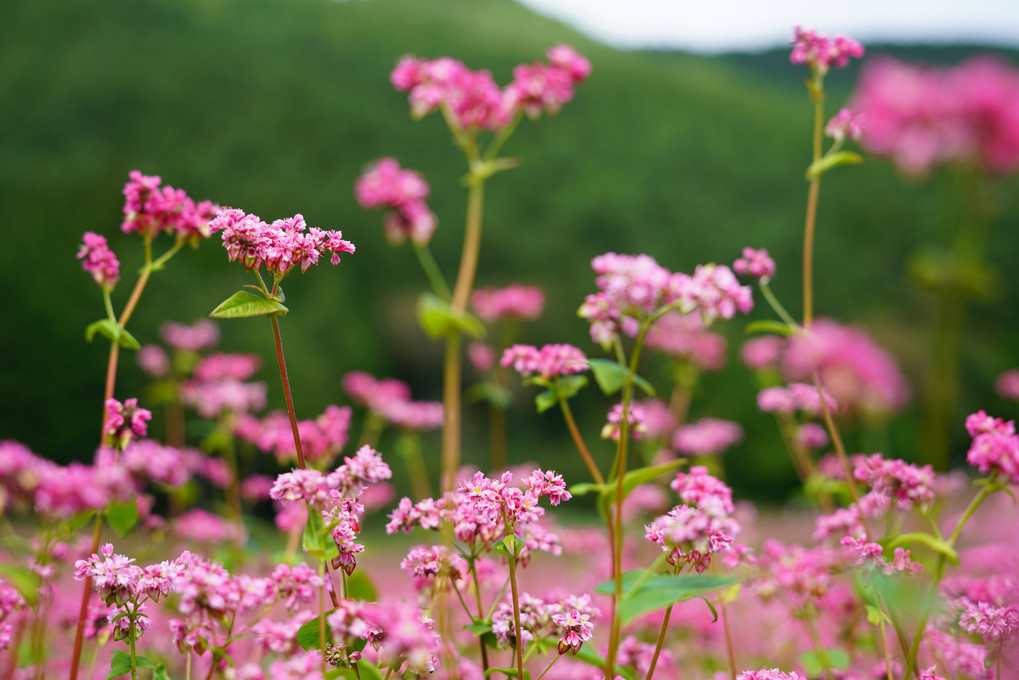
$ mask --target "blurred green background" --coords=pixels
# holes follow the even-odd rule
[[[604,251],[647,252],[669,269],[687,271],[708,260],[731,263],[744,245],[768,248],[779,264],[775,292],[798,314],[801,240],[812,113],[802,83],[806,69],[789,65],[786,51],[704,57],[681,53],[622,51],[607,47],[507,0],[382,0],[350,2],[315,0],[41,0],[6,4],[0,31],[1,218],[7,240],[0,252],[6,295],[0,346],[0,438],[13,438],[56,460],[90,459],[97,439],[107,344],[84,342],[84,326],[103,316],[100,292],[74,259],[84,230],[106,234],[122,263],[123,280],[113,296],[121,308],[141,258],[139,238],[120,234],[122,185],[135,167],[189,193],[273,219],[301,212],[311,225],[342,230],[358,249],[338,267],[320,266],[288,280],[284,334],[299,417],[314,417],[329,403],[346,403],[339,379],[352,368],[407,380],[419,399],[439,399],[442,345],[426,339],[415,323],[414,302],[425,284],[409,247],[393,250],[383,240],[380,212],[365,212],[353,200],[353,184],[364,164],[387,154],[426,175],[440,225],[432,247],[449,280],[459,259],[466,195],[459,182],[465,168],[439,117],[413,122],[404,95],[391,89],[387,75],[400,55],[454,56],[506,83],[515,64],[540,59],[549,46],[568,41],[591,60],[594,73],[558,118],[523,123],[504,153],[522,158],[522,167],[490,181],[478,286],[521,282],[544,287],[548,298],[544,319],[523,329],[527,343],[570,342],[598,356],[574,310],[594,285],[589,260]],[[947,177],[905,183],[886,162],[870,158],[865,165],[829,174],[822,187],[816,260],[817,314],[862,324],[898,358],[916,393],[923,368],[931,299],[907,280],[905,260],[919,244],[941,242],[953,228]],[[739,420],[748,438],[726,456],[730,478],[741,494],[780,499],[795,479],[772,420],[755,410],[755,381],[735,357],[745,324],[743,319],[724,325],[730,340],[729,368],[706,378],[691,413]],[[142,343],[157,341],[158,326],[167,319],[191,323],[247,282],[247,274],[214,241],[179,255],[153,279],[129,328]],[[967,321],[957,452],[965,451],[961,416],[979,407],[1010,418],[1015,412],[992,393],[996,374],[1019,363],[1014,340],[1019,324],[1019,285],[1007,279],[997,298],[977,307]],[[533,460],[583,478],[584,472],[556,412],[534,416],[530,392],[524,392],[510,415],[510,460]],[[267,322],[255,319],[222,323],[220,350],[263,353],[272,406],[282,406]],[[992,261],[1009,273],[1019,242],[1015,181],[997,187],[1002,210],[993,232]],[[574,406],[600,460],[607,461],[612,447],[595,439],[611,402],[589,390]],[[955,63],[977,49],[869,46],[868,57],[881,53],[934,63]],[[465,413],[465,458],[480,463],[487,457],[486,411],[476,406]],[[915,406],[893,421],[885,453],[915,459]],[[145,381],[130,352],[124,354],[117,390],[120,399],[140,394]],[[856,67],[829,76],[830,114],[849,96],[856,78]],[[426,441],[431,463],[438,461],[438,433]],[[654,375],[655,358],[642,371]]]

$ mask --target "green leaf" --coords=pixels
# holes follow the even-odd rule
[[[140,344],[127,330],[122,328],[116,323],[109,319],[102,319],[91,324],[86,328],[85,335],[87,341],[91,342],[97,332],[112,341],[128,349],[136,350],[140,349]]]
[[[524,546],[524,542],[520,540],[514,535],[508,535],[492,544],[493,551],[510,559],[514,559],[518,557]]]
[[[111,680],[131,672],[131,659],[129,654],[119,649],[114,649],[111,661],[111,669],[105,680]]]
[[[497,672],[502,673],[508,677],[513,678],[518,677],[517,666],[512,666],[510,667],[492,667],[486,670],[484,675],[487,679],[492,674]],[[530,671],[524,668],[524,676],[523,680],[530,680],[531,676]]]
[[[301,647],[306,650],[315,649],[319,649],[320,638],[319,621],[320,617],[316,617],[301,626],[296,635],[296,640]],[[325,635],[327,641],[331,640],[331,628],[326,620],[325,629]],[[322,615],[327,619],[330,614],[337,609],[332,609]]]
[[[325,528],[323,524],[321,513],[312,508],[308,508],[306,524],[303,535],[303,544],[305,549],[312,555],[320,560],[324,560],[326,556],[326,551]]]
[[[357,662],[358,676],[362,680],[383,680],[383,676],[378,667],[374,664],[368,661],[362,659]]]
[[[624,499],[638,486],[652,481],[664,474],[673,470],[683,464],[687,460],[684,458],[679,458],[660,465],[643,467],[627,472],[623,479],[623,483]]]
[[[640,615],[663,608],[671,604],[697,597],[704,599],[703,592],[731,585],[739,581],[739,577],[707,574],[690,574],[678,576],[659,574],[650,576],[634,590],[633,585],[644,576],[645,569],[627,571],[623,576],[623,590],[625,594],[620,605],[620,617],[623,625],[627,625]],[[614,579],[596,585],[595,592],[602,594],[612,594],[616,591]],[[717,617],[717,613],[711,605],[712,612]]]
[[[218,305],[208,316],[215,318],[240,318],[275,315],[284,316],[290,311],[278,301],[267,299],[262,296],[241,290],[236,293]]]
[[[90,510],[77,513],[66,520],[65,527],[69,533],[75,533],[86,525],[96,514],[94,510]]]
[[[535,400],[536,407],[538,414],[543,413],[557,404],[556,395],[550,390],[546,390],[536,395]]]
[[[154,670],[153,680],[170,680],[168,673],[164,664],[160,662]]]
[[[477,636],[482,635],[492,630],[492,624],[488,621],[484,621],[464,626],[464,630],[467,630]]]
[[[582,388],[588,384],[586,376],[576,374],[563,377],[556,381],[554,392],[560,398],[567,400],[576,395]]]
[[[937,553],[944,555],[947,560],[955,566],[959,566],[959,559],[957,551],[947,542],[929,534],[922,532],[911,532],[899,535],[886,542],[884,546],[886,550],[891,551],[897,547],[918,543],[923,544]]]
[[[365,574],[363,570],[357,570],[346,578],[347,598],[350,599],[371,602],[375,602],[378,598],[377,592],[371,579]]]
[[[774,333],[787,336],[795,334],[798,330],[785,323],[777,321],[767,320],[760,320],[748,324],[745,328],[745,333],[749,334],[754,333]]]
[[[596,381],[604,394],[609,395],[613,394],[621,389],[628,373],[629,369],[615,361],[604,359],[589,359],[588,362]],[[654,387],[639,375],[633,374],[633,383],[639,387],[649,396],[655,396]]]
[[[840,648],[826,648],[818,650],[809,650],[803,653],[799,657],[800,662],[803,667],[807,677],[816,677],[829,670],[844,670],[848,668],[850,660],[848,652]]]
[[[467,389],[464,396],[465,400],[472,403],[487,402],[499,408],[506,409],[513,403],[513,392],[503,385],[490,381],[484,381],[473,385]]]
[[[156,665],[153,661],[146,657],[139,654],[136,658],[136,662],[135,664],[136,668],[143,669],[154,670],[156,669]]]
[[[124,502],[111,504],[107,509],[106,514],[107,520],[110,526],[121,538],[125,538],[138,521],[139,516],[137,506],[137,498]]]
[[[10,563],[0,563],[0,576],[7,580],[25,599],[31,605],[37,601],[38,590],[42,582],[41,577],[35,572],[26,566]]]
[[[806,172],[806,180],[814,180],[820,178],[824,173],[833,168],[841,165],[852,164],[861,164],[865,161],[862,156],[856,153],[847,151],[841,151],[833,154],[828,154],[813,162],[808,168]]]
[[[873,605],[866,605],[866,609],[867,619],[872,625],[877,626],[881,625],[882,622],[887,623],[891,623],[890,618],[879,608]]]
[[[607,489],[614,488],[607,484],[587,483],[580,483],[570,486],[568,490],[572,496],[582,496],[592,492],[601,492]]]
[[[417,305],[418,321],[423,330],[431,337],[437,339],[446,337],[455,332],[462,332],[476,339],[482,339],[485,335],[485,329],[483,323],[475,316],[465,311],[453,308],[450,304],[432,293],[423,293],[419,299]]]

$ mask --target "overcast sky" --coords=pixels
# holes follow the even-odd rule
[[[670,47],[704,52],[759,49],[787,43],[796,24],[826,33],[842,33],[863,41],[928,42],[972,42],[1019,47],[1019,0],[609,0],[520,0],[525,4],[542,13],[562,20],[607,43],[622,47]]]

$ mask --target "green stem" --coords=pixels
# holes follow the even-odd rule
[[[816,176],[810,181],[804,232],[803,263],[803,327],[809,331],[813,317],[813,251],[820,183],[820,177]],[[810,96],[814,106],[814,124],[812,150],[812,160],[817,161],[822,155],[822,138],[824,122],[824,97],[821,78],[815,77]]]
[[[447,302],[451,299],[451,292],[441,272],[428,244],[423,244],[413,243],[413,249],[418,260],[435,294]]]
[[[674,604],[670,604],[667,608],[665,614],[658,636],[656,646],[650,663],[648,672],[645,680],[652,680],[654,672],[664,641],[669,621]]]
[[[518,591],[516,576],[516,562],[515,558],[509,558],[509,578],[511,587],[514,621],[516,663],[518,671],[518,680],[524,680],[523,667],[523,646]]]
[[[276,353],[287,409],[292,430],[292,434],[298,459],[300,469],[308,469],[305,459],[296,416],[281,339],[279,327],[278,315],[272,313],[269,317],[272,329]]]
[[[560,404],[563,415],[573,440],[580,454],[593,478],[597,484],[604,484],[604,479],[585,444],[573,417],[571,410],[566,399],[560,396],[558,400]]]
[[[651,324],[645,321],[641,323],[630,359],[628,372],[624,378],[622,389],[622,403],[619,439],[616,458],[613,468],[616,476],[614,543],[613,548],[614,560],[613,565],[615,586],[614,591],[612,620],[609,645],[606,663],[606,678],[615,678],[614,670],[615,658],[618,650],[621,624],[620,609],[623,593],[623,580],[622,567],[624,482],[627,466],[629,431],[629,414],[634,378],[637,372],[643,343]],[[617,349],[620,355],[622,349]]]
[[[779,317],[791,328],[798,331],[802,329],[800,326],[787,311],[778,299],[774,295],[765,279],[762,278],[759,282],[759,287],[766,300]]]
[[[560,654],[556,654],[546,668],[542,672],[538,677],[537,680],[541,680],[544,676],[552,667],[558,660],[562,655]]]
[[[484,615],[484,610],[481,596],[480,585],[477,573],[475,560],[473,557],[470,561],[470,570],[474,587],[478,612],[479,621]],[[484,672],[488,670],[489,665],[486,645],[479,635],[479,643],[481,659]]]
[[[129,635],[130,657],[130,670],[132,680],[137,680],[136,652],[135,629],[135,616],[131,615],[129,618]]]

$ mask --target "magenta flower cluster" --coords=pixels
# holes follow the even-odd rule
[[[520,112],[535,118],[543,112],[555,114],[574,97],[574,87],[584,81],[590,72],[590,63],[565,44],[548,50],[549,64],[520,65],[514,69],[514,81],[504,89],[500,89],[488,71],[473,71],[457,60],[446,57],[428,60],[408,56],[401,59],[391,74],[390,80],[397,90],[409,92],[411,111],[415,117],[423,117],[441,108],[452,124],[464,130],[501,130]]]
[[[833,66],[844,68],[848,66],[850,58],[862,58],[865,52],[864,47],[854,39],[842,36],[837,36],[833,38],[820,34],[813,30],[805,30],[798,26],[794,30],[794,36],[791,42],[794,46],[790,54],[790,62],[794,64],[806,64],[815,72],[823,75]]]
[[[444,415],[444,408],[441,402],[421,401],[412,401],[410,387],[404,382],[394,379],[377,379],[367,373],[360,371],[351,371],[345,375],[342,382],[344,390],[353,398],[355,402],[381,417],[388,423],[401,428],[421,431],[434,429],[442,426]]]
[[[333,265],[339,264],[341,253],[353,253],[355,249],[352,243],[342,239],[342,232],[322,230],[314,227],[308,228],[301,214],[267,224],[257,216],[232,208],[222,209],[209,224],[210,233],[220,233],[230,261],[240,261],[246,269],[257,270],[264,264],[267,270],[277,279],[283,278],[296,267],[303,273],[318,262],[320,257],[328,254]]]
[[[92,275],[95,282],[108,292],[112,290],[115,285],[119,280],[119,261],[108,245],[106,237],[92,232],[86,232],[83,236],[83,243],[77,254],[77,258],[82,260],[82,269]]]
[[[135,170],[129,173],[129,181],[124,188],[125,203],[123,208],[124,218],[121,228],[124,233],[138,233],[147,238],[153,238],[164,232],[193,242],[210,236],[209,224],[220,208],[209,201],[195,202],[182,190],[161,184],[160,176],[147,176]]]
[[[982,410],[969,416],[966,421],[966,428],[973,440],[967,454],[967,461],[984,474],[994,472],[1010,483],[1019,483],[1019,438],[1016,434],[1014,421],[1007,421],[989,416]]]
[[[401,169],[397,159],[387,157],[370,164],[358,179],[355,186],[355,197],[363,208],[389,208],[384,220],[384,230],[387,240],[393,245],[399,245],[409,238],[415,245],[426,245],[431,239],[437,224],[437,219],[424,202],[430,191],[428,184],[418,172]]]
[[[558,344],[544,345],[539,349],[535,346],[519,344],[506,348],[499,363],[505,367],[511,367],[526,378],[537,374],[544,382],[589,370],[587,358],[583,352],[574,346],[566,344]]]
[[[541,315],[545,301],[545,295],[540,288],[514,283],[502,288],[490,287],[480,288],[474,291],[471,296],[471,304],[479,318],[487,322],[493,322],[504,319],[523,320],[535,320]]]

